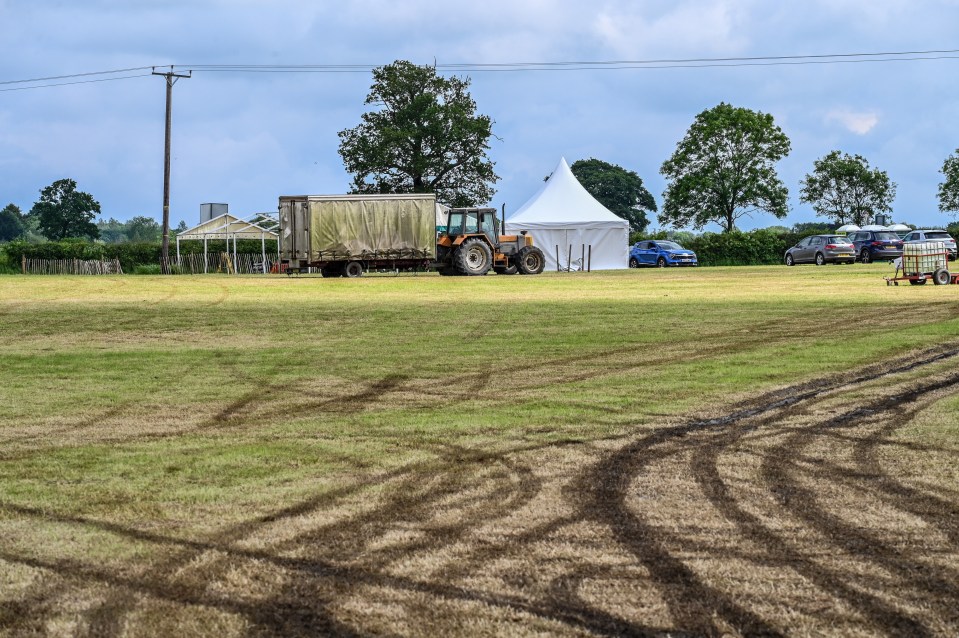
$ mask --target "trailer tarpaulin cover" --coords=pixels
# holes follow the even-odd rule
[[[436,208],[433,199],[414,198],[410,199],[392,198],[388,200],[376,199],[353,199],[310,201],[310,260],[381,258],[434,258],[436,237]]]

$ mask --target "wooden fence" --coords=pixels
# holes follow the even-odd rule
[[[194,274],[215,273],[238,274],[256,274],[269,273],[277,262],[277,256],[268,254],[265,261],[263,255],[259,253],[234,255],[227,253],[209,253],[205,256],[201,253],[193,253],[189,254],[181,254],[179,260],[176,264],[175,272],[179,274]]]
[[[54,274],[87,275],[122,274],[122,269],[119,261],[115,259],[109,260],[50,259],[32,259],[24,257],[21,262],[23,274]]]

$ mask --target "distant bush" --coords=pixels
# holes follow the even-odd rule
[[[161,274],[161,268],[159,264],[146,264],[144,265],[138,265],[133,268],[132,274],[139,275],[157,275]]]

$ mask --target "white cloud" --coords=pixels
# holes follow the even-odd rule
[[[879,122],[879,116],[875,111],[863,112],[857,112],[846,109],[835,109],[826,114],[826,122],[838,122],[851,132],[860,135],[865,135],[871,131]]]

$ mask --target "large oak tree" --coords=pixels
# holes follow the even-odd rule
[[[492,133],[490,117],[476,113],[476,105],[468,91],[469,79],[439,76],[434,67],[415,65],[406,61],[397,61],[373,70],[374,83],[364,103],[377,106],[375,110],[363,114],[357,127],[341,131],[339,151],[347,171],[353,175],[352,191],[356,193],[436,193],[438,200],[452,206],[476,206],[488,202],[494,193],[493,184],[498,180],[493,163],[486,155]]]
[[[671,157],[660,168],[667,181],[663,209],[658,215],[660,222],[679,227],[690,226],[699,230],[709,223],[719,224],[725,233],[734,230],[736,219],[754,212],[768,213],[783,219],[788,213],[788,191],[775,170],[775,164],[789,153],[791,147],[789,139],[775,123],[771,115],[721,103],[698,115]]]
[[[40,198],[31,208],[30,216],[38,218],[38,228],[45,237],[55,241],[66,238],[84,238],[95,239],[99,238],[99,230],[93,221],[96,215],[100,213],[100,205],[90,194],[76,190],[77,184],[73,179],[61,179],[40,191]]]
[[[806,175],[801,183],[800,201],[811,205],[818,216],[827,218],[837,225],[852,223],[861,226],[871,223],[874,216],[879,213],[891,212],[896,192],[896,184],[890,180],[887,173],[878,169],[871,169],[867,160],[859,155],[850,155],[836,150],[814,162],[813,172]]]

